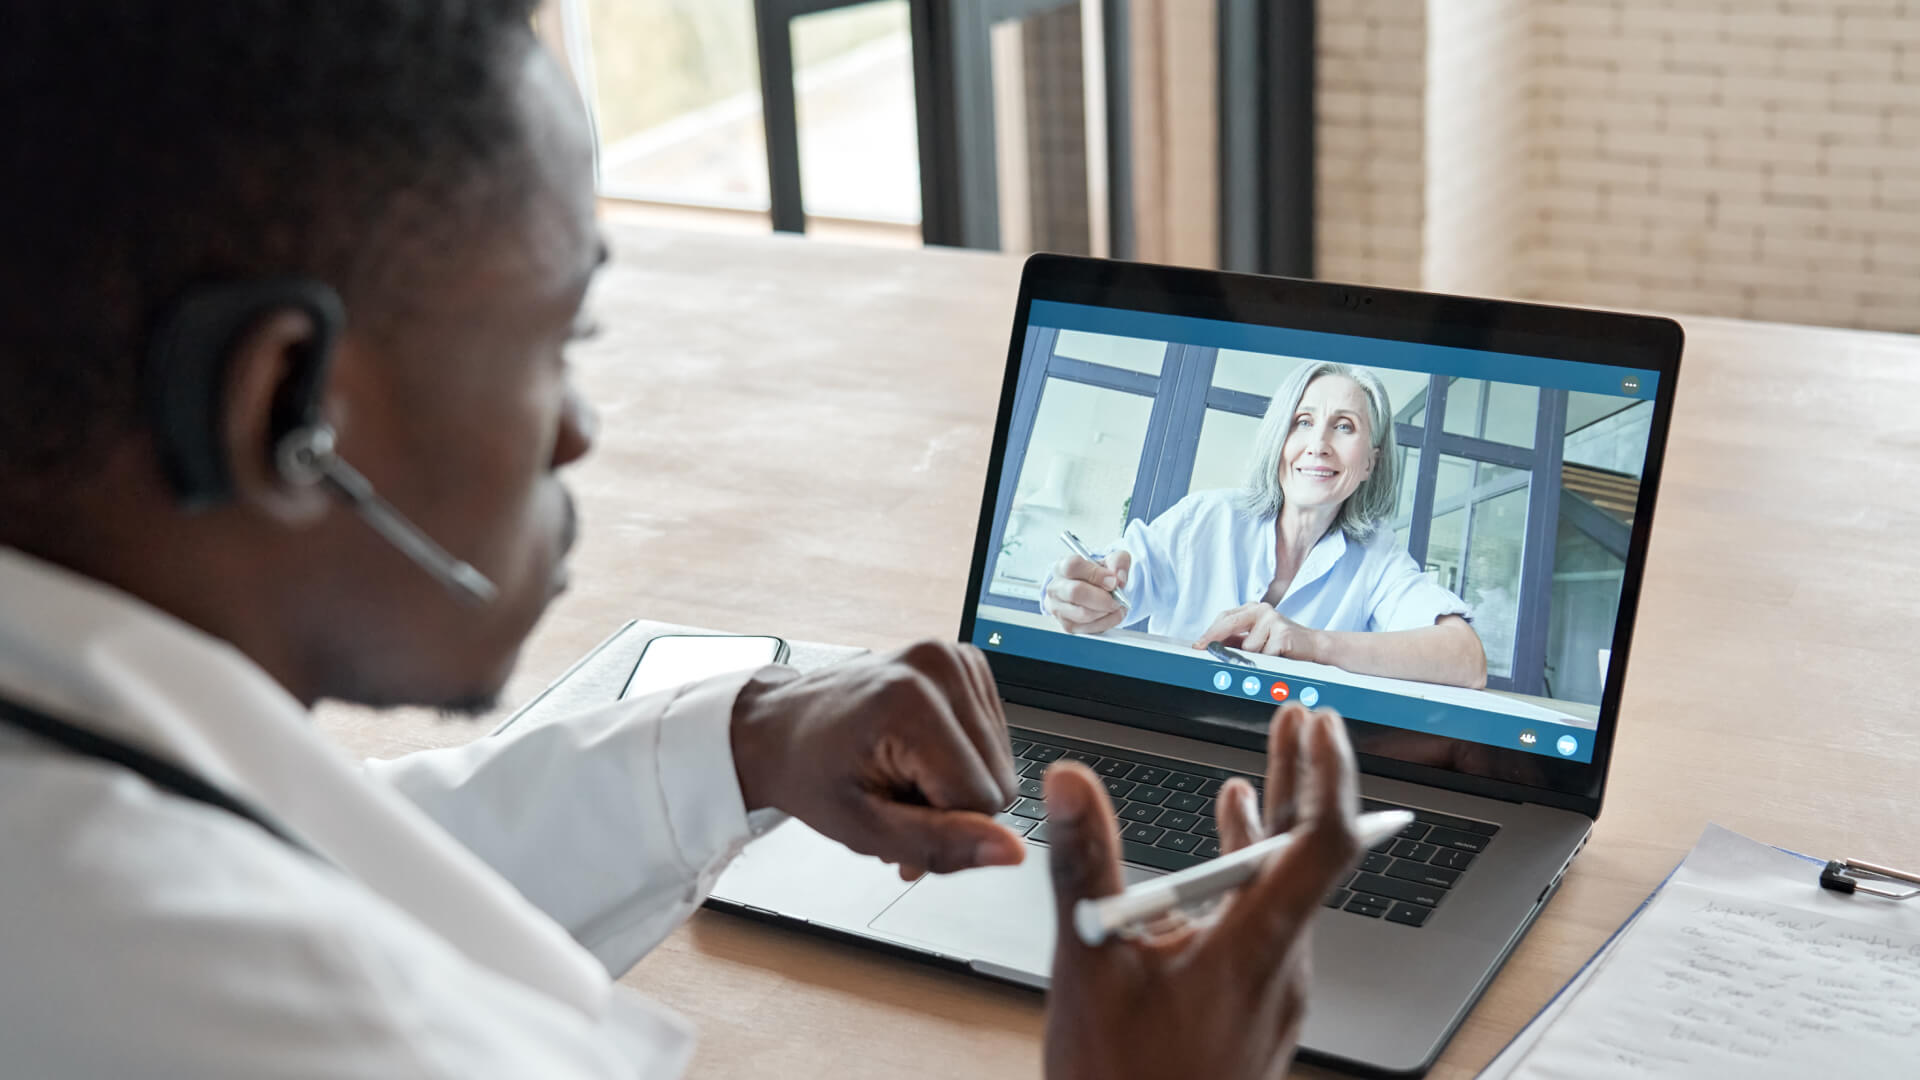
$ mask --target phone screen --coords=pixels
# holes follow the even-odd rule
[[[759,667],[784,660],[787,652],[786,642],[773,636],[704,635],[661,635],[648,642],[622,693],[621,697],[637,697],[720,675]]]

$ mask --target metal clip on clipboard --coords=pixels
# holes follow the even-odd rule
[[[1846,859],[1828,862],[1820,875],[1820,887],[1836,892],[1850,894],[1858,892],[1896,901],[1904,901],[1920,896],[1920,876],[1865,861]],[[1889,888],[1885,883],[1902,883],[1914,887],[1903,889]]]

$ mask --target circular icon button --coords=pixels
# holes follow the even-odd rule
[[[1276,682],[1270,689],[1270,696],[1277,702],[1283,702],[1288,698],[1290,691],[1288,685],[1283,682]]]
[[[1223,670],[1215,673],[1211,682],[1216,689],[1223,692],[1231,690],[1233,679],[1229,672]]]
[[[1562,756],[1571,756],[1578,750],[1578,743],[1573,735],[1561,735],[1557,741],[1556,748]]]
[[[1298,691],[1296,698],[1301,704],[1309,708],[1315,707],[1320,699],[1317,689],[1311,686],[1305,686]]]
[[[1251,697],[1256,696],[1260,693],[1261,687],[1261,680],[1254,676],[1249,675],[1242,681],[1241,686],[1242,692],[1246,695]]]

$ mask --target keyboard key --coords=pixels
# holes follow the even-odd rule
[[[1191,852],[1197,847],[1202,838],[1189,833],[1170,831],[1157,842],[1156,846],[1171,849],[1182,852]]]
[[[1023,819],[1015,819],[1024,821],[1033,828],[1026,834],[1029,840],[1045,842],[1049,841],[1049,831],[1051,823],[1042,822],[1037,823]]]
[[[1018,757],[1024,754],[1033,744],[1028,741],[1013,739],[1011,743],[1012,756]]]
[[[1168,789],[1143,784],[1133,791],[1129,797],[1132,801],[1158,804],[1162,803],[1172,794]]]
[[[1206,779],[1198,789],[1198,793],[1208,797],[1217,796],[1224,783],[1223,781],[1216,779]]]
[[[1490,836],[1498,832],[1498,826],[1491,824],[1425,810],[1414,810],[1416,821],[1456,831],[1470,832],[1482,835]]]
[[[1134,766],[1132,762],[1114,758],[1102,758],[1094,765],[1094,771],[1099,775],[1104,777],[1123,778]]]
[[[1016,801],[1010,812],[1015,815],[1040,821],[1045,820],[1047,815],[1046,803],[1030,798],[1023,798]]]
[[[1217,838],[1218,832],[1215,820],[1211,817],[1201,816],[1192,831],[1201,836],[1212,838]]]
[[[1368,873],[1361,873],[1355,880],[1354,888],[1359,891],[1432,907],[1437,905],[1444,896],[1446,891],[1429,885]]]
[[[1144,784],[1157,785],[1163,782],[1169,774],[1168,770],[1144,765],[1137,765],[1127,775],[1128,779]]]
[[[1345,911],[1376,918],[1382,917],[1390,908],[1390,901],[1362,894],[1354,894],[1344,907]]]
[[[1439,888],[1451,888],[1458,880],[1460,872],[1403,859],[1395,859],[1385,872],[1388,876],[1435,886]]]
[[[1124,799],[1137,785],[1125,780],[1109,777],[1103,777],[1102,782],[1111,798]]]
[[[1202,778],[1189,774],[1174,772],[1167,777],[1164,786],[1176,791],[1192,793],[1198,792],[1203,782]]]
[[[1204,797],[1191,793],[1177,791],[1169,795],[1164,804],[1168,809],[1178,811],[1196,814],[1207,801]]]
[[[1184,832],[1190,832],[1200,819],[1196,815],[1169,811],[1164,814],[1154,823],[1171,831]]]
[[[1393,848],[1399,841],[1390,837],[1378,844],[1372,846],[1369,850],[1374,853],[1386,854],[1390,854]]]
[[[1204,859],[1210,859],[1220,855],[1222,851],[1217,838],[1205,838],[1196,849],[1194,853]]]
[[[1325,906],[1337,909],[1343,906],[1352,896],[1351,891],[1342,888],[1333,890],[1323,902]]]
[[[1063,748],[1035,745],[1029,748],[1022,756],[1027,759],[1047,763],[1057,760],[1067,752]]]
[[[1215,815],[1215,800],[1211,798],[1205,798],[1199,808],[1195,812],[1206,818],[1213,818]]]
[[[1019,781],[1018,788],[1020,795],[1031,799],[1039,799],[1043,798],[1044,788],[1042,781],[1036,778],[1024,778]]]
[[[1438,847],[1475,852],[1483,851],[1488,841],[1488,836],[1481,834],[1435,827],[1428,834],[1428,842]]]
[[[1456,871],[1464,871],[1476,857],[1473,853],[1459,850],[1446,849],[1438,851],[1430,861],[1432,865]]]
[[[1168,871],[1177,871],[1201,864],[1204,860],[1196,853],[1189,853],[1123,840],[1121,844],[1121,857],[1124,861],[1136,863]]]
[[[1392,858],[1388,855],[1376,852],[1368,852],[1364,857],[1360,865],[1363,871],[1375,873],[1383,873],[1393,862]]]
[[[1424,838],[1432,826],[1416,821],[1410,823],[1397,834],[1398,838],[1413,841],[1418,841]]]
[[[1164,830],[1155,826],[1135,823],[1127,825],[1120,834],[1123,840],[1149,845],[1154,844],[1165,834]]]
[[[1398,840],[1393,847],[1390,853],[1398,858],[1415,860],[1421,862],[1425,862],[1435,854],[1436,848],[1432,845],[1409,840]]]
[[[995,816],[995,821],[1025,836],[1039,823],[1031,819],[1006,813],[1002,813]]]
[[[1096,764],[1100,759],[1098,755],[1089,752],[1076,750],[1066,750],[1060,755],[1062,759],[1076,761],[1092,766]]]
[[[1118,817],[1126,821],[1147,824],[1156,822],[1164,811],[1160,807],[1142,803],[1127,803],[1119,810]]]
[[[1387,911],[1385,918],[1389,921],[1415,927],[1422,926],[1432,914],[1432,909],[1415,904],[1396,903]]]
[[[1027,761],[1021,766],[1020,775],[1024,777],[1035,778],[1041,777],[1049,766],[1049,762],[1033,761]]]

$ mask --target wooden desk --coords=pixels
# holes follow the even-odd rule
[[[957,631],[1021,262],[993,254],[841,248],[799,239],[666,234],[611,227],[617,258],[591,300],[606,332],[575,355],[581,384],[604,418],[597,454],[572,472],[586,523],[569,592],[533,636],[504,701],[521,702],[630,616],[881,647]],[[1442,1058],[1435,1077],[1470,1077],[1543,1004],[1687,849],[1709,820],[1803,851],[1920,863],[1920,641],[1920,497],[1920,338],[1687,318],[1689,337],[1606,809],[1587,852]],[[1036,1077],[1043,1008],[1039,996],[703,911],[624,980],[686,1014],[702,1030],[695,1075],[731,1077]],[[492,723],[328,708],[320,720],[358,753],[381,756],[468,740]]]

